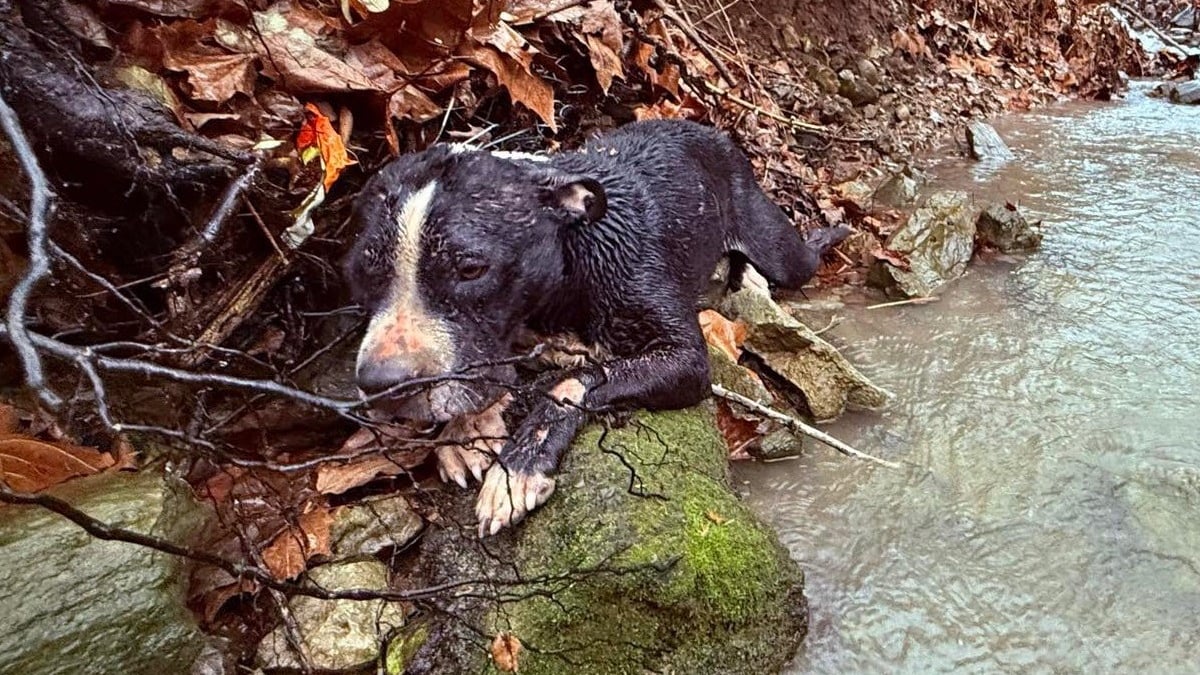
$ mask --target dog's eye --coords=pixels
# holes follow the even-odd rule
[[[477,280],[483,276],[489,269],[488,265],[480,262],[465,262],[459,265],[457,272],[459,279],[465,281]]]

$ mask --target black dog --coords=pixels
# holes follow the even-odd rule
[[[697,301],[722,257],[753,264],[774,285],[797,289],[814,275],[821,255],[848,235],[846,228],[820,229],[803,238],[755,181],[749,161],[724,134],[697,124],[673,120],[634,123],[592,140],[579,150],[546,157],[483,151],[443,144],[400,158],[374,176],[360,195],[355,214],[363,230],[349,257],[346,272],[358,299],[374,315],[358,355],[357,380],[364,393],[403,389],[386,407],[405,418],[448,422],[438,454],[442,476],[465,486],[468,469],[479,479],[498,449],[498,464],[487,471],[477,506],[481,536],[517,521],[546,500],[555,487],[552,474],[585,419],[585,411],[682,408],[698,403],[710,393],[708,357],[697,319]],[[526,409],[530,412],[509,438],[500,415],[511,399],[500,387],[515,380],[515,371],[503,361],[528,329],[544,335],[571,335],[604,357],[565,373]],[[414,394],[404,383],[436,382]]]

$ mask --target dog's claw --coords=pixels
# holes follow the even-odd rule
[[[480,537],[495,535],[505,527],[514,525],[548,499],[555,489],[555,479],[540,472],[526,472],[507,469],[498,464],[491,467],[485,476],[476,507]]]

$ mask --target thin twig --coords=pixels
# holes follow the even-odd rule
[[[669,5],[663,0],[651,0],[652,4],[663,13],[664,17],[676,25],[714,67],[729,86],[736,86],[737,82],[732,75],[720,57],[715,52],[708,43],[701,38],[690,23],[684,19]]]
[[[718,384],[712,384],[712,390],[714,395],[736,403],[783,424],[793,431],[803,434],[821,442],[848,456],[878,464],[890,468],[896,469],[901,468],[899,464],[864,453],[794,417],[742,395],[731,391]]]
[[[14,111],[0,95],[0,122],[30,183],[31,193],[27,233],[29,265],[24,275],[11,291],[6,324],[10,339],[22,363],[27,385],[36,392],[42,402],[52,409],[57,409],[63,403],[58,395],[46,387],[40,358],[30,338],[24,321],[30,295],[37,284],[50,270],[46,243],[48,236],[48,222],[52,215],[54,196]]]
[[[867,310],[871,310],[908,305],[920,305],[929,304],[938,301],[939,298],[935,296],[928,296],[924,297],[917,297],[896,301],[882,303],[873,305],[866,307]]]

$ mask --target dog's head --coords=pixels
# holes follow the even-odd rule
[[[513,380],[513,367],[487,364],[512,356],[513,340],[525,320],[560,289],[564,273],[563,239],[567,230],[602,218],[606,207],[605,192],[597,180],[557,170],[545,159],[464,149],[459,146],[437,146],[396,160],[371,179],[358,197],[354,212],[359,234],[344,267],[356,300],[371,313],[370,324],[358,353],[356,376],[360,388],[368,395],[391,389],[403,390],[381,407],[413,420],[440,421],[480,409],[498,394],[496,387]]]

